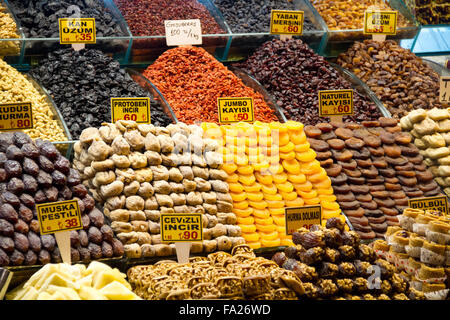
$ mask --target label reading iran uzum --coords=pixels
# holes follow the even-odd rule
[[[397,16],[399,12],[395,11],[366,10],[364,17],[364,34],[374,34],[395,35],[397,32]]]
[[[112,124],[120,120],[129,120],[134,121],[138,123],[143,123],[147,124],[151,123],[150,102],[150,97],[143,97],[141,98],[111,98],[111,110]]]
[[[63,231],[82,229],[81,212],[77,200],[68,200],[70,201],[65,201],[41,204],[37,204],[36,207],[40,228],[41,234],[50,234]]]
[[[438,211],[443,213],[446,217],[449,213],[448,202],[448,200],[446,196],[437,196],[435,197],[417,198],[408,200],[408,204],[410,208],[424,210]]]
[[[0,131],[5,130],[13,130],[32,129],[33,127],[32,106],[30,102],[24,103],[16,103],[0,104]]]
[[[353,90],[349,89],[350,90],[345,89],[343,90],[319,90],[319,116],[323,117],[328,116],[353,115],[354,111],[353,108]]]
[[[171,213],[169,214],[161,213],[160,219],[161,229],[161,238],[163,242],[194,242],[203,241],[203,222],[201,213],[183,214],[177,214]]]
[[[59,18],[59,24],[60,44],[76,44],[80,43],[89,44],[96,44],[96,35],[95,18]]]
[[[302,206],[304,207],[299,207],[285,208],[286,233],[286,234],[290,235],[298,229],[304,227],[308,229],[315,224],[321,225],[322,213],[321,206]]]
[[[298,35],[302,35],[303,31],[304,15],[304,11],[299,11],[277,10],[271,10],[271,16],[270,33],[273,34]]]
[[[440,87],[439,98],[439,102],[445,104],[450,104],[450,76],[444,76],[440,77]]]
[[[203,44],[202,43],[202,36],[201,21],[198,19],[193,19],[189,20],[168,20],[164,21],[165,27],[166,42],[167,46],[199,45]]]
[[[254,103],[253,98],[249,97],[237,98],[218,98],[218,104],[219,122],[223,124],[238,122],[254,122]]]

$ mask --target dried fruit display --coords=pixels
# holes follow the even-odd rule
[[[95,207],[95,202],[81,182],[80,176],[76,170],[70,168],[70,162],[62,156],[52,143],[38,139],[33,142],[29,136],[21,132],[0,133],[0,266],[14,266],[58,263],[62,261],[60,253],[53,235],[40,235],[40,229],[36,211],[35,204],[77,199],[82,215],[83,230],[71,231],[71,258],[73,262],[94,260],[102,258],[121,257],[123,253],[123,244],[113,236],[111,228],[105,224],[103,213]]]
[[[98,50],[86,49],[77,52],[69,48],[55,51],[51,53],[37,66],[30,71],[31,75],[42,83],[52,96],[64,119],[74,139],[78,139],[83,129],[94,126],[98,127],[104,122],[111,122],[111,98],[118,97],[147,97],[151,95],[140,87],[125,70],[121,69],[119,63]],[[165,126],[173,122],[164,112],[161,105],[152,100],[151,107],[151,122],[156,125]]]
[[[202,123],[206,138],[216,139],[222,148],[223,160],[222,168],[227,174],[227,180],[233,205],[233,211],[237,217],[237,222],[248,245],[255,249],[261,247],[273,247],[281,245],[292,245],[291,236],[286,235],[285,220],[285,207],[300,207],[306,205],[322,205],[322,221],[334,217],[339,217],[345,224],[345,217],[341,215],[341,211],[334,195],[330,179],[316,158],[316,153],[310,147],[301,123],[290,121],[284,124],[275,122],[269,124],[256,121],[254,124],[242,123],[226,126],[219,126],[209,123]]]
[[[196,47],[178,47],[167,51],[163,54],[151,65],[147,69],[144,74],[161,92],[173,109],[178,120],[190,124],[204,121],[218,123],[217,98],[222,97],[253,97],[254,103],[255,119],[266,122],[277,120],[273,110],[266,104],[262,95],[256,92],[252,88],[245,86],[243,82],[210,54],[202,48]]]
[[[420,149],[420,154],[425,158],[424,162],[429,168],[434,177],[436,182],[443,188],[445,193],[450,197],[450,108],[444,109],[434,108],[430,110],[418,109],[411,112],[400,120],[400,124],[403,130],[410,132],[414,139],[414,145]]]
[[[244,62],[236,65],[255,77],[272,96],[287,118],[307,124],[315,124],[329,118],[320,119],[318,115],[318,90],[352,89],[352,85],[339,75],[338,71],[331,67],[324,57],[318,55],[306,44],[299,40],[292,39],[287,41],[275,40],[266,42],[251,56]],[[381,115],[376,105],[368,98],[361,95],[355,90],[354,97],[355,115],[351,117],[344,117],[344,121],[352,121],[377,120]]]
[[[395,119],[381,117],[378,121],[367,121],[360,124],[351,123],[343,124],[318,124],[314,126],[306,126],[304,130],[312,149],[317,152],[317,156],[331,180],[333,189],[340,207],[362,239],[383,238],[388,226],[398,226],[398,215],[407,207],[409,198],[425,197],[437,195],[441,192],[431,173],[423,162],[423,158],[418,149],[412,142],[412,138],[410,134],[402,132]]]
[[[298,229],[293,235],[294,246],[286,248],[284,252],[278,252],[272,258],[278,265],[287,270],[293,271],[303,283],[304,293],[303,297],[307,299],[360,300],[424,300],[424,294],[410,287],[403,274],[399,273],[395,266],[376,256],[375,252],[370,246],[360,243],[360,237],[355,231],[344,231],[344,225],[339,219],[333,218],[327,221],[326,227],[315,225],[309,230],[304,228]]]
[[[0,39],[19,39],[20,37],[17,26],[14,19],[11,15],[7,10],[3,3],[0,3]],[[18,55],[20,52],[20,43],[16,41],[1,41],[0,46],[0,56],[9,55]]]
[[[400,227],[392,227],[386,235],[386,240],[378,240],[374,242],[373,246],[377,255],[395,265],[409,281],[411,287],[423,292],[423,295],[429,300],[445,300],[450,290],[450,218],[443,216],[441,212],[436,212],[407,208],[399,217]]]
[[[81,264],[72,265],[62,264],[49,264],[45,266],[38,271],[27,281],[11,291],[6,296],[6,300],[141,300],[131,290],[130,284],[125,280],[126,275],[122,273],[116,268],[112,268],[105,264],[96,261],[90,263],[88,267]]]
[[[415,14],[416,19],[423,25],[450,24],[450,3],[445,0],[406,0],[405,3]]]
[[[111,227],[123,243],[127,257],[134,258],[174,255],[175,251],[174,244],[161,244],[160,225],[160,213],[203,213],[204,241],[193,243],[191,252],[195,253],[229,249],[245,241],[241,236],[241,230],[236,224],[236,217],[232,210],[232,200],[228,192],[228,185],[225,181],[227,175],[219,168],[223,159],[217,151],[219,146],[215,141],[203,139],[203,130],[197,126],[180,123],[163,127],[144,124],[139,125],[131,121],[119,121],[114,124],[104,124],[99,128],[86,128],[80,136],[80,141],[74,145],[75,155],[73,166],[80,172],[82,180],[97,201],[104,205],[104,212],[113,221]]]
[[[339,56],[337,61],[340,65],[356,74],[360,79],[364,81],[385,105],[394,118],[400,119],[411,111],[419,108],[428,109],[435,107],[442,108],[442,106],[439,102],[439,96],[435,93],[439,92],[439,75],[420,58],[410,51],[399,46],[396,42],[391,40],[380,42],[369,40],[362,42],[355,42],[349,50]]]
[[[142,298],[149,300],[222,299],[275,300],[296,300],[304,294],[302,283],[294,272],[282,269],[274,262],[261,257],[256,257],[252,249],[247,245],[240,245],[232,249],[232,254],[222,251],[210,254],[206,257],[197,257],[191,258],[189,264],[178,264],[174,261],[165,261],[155,265],[145,265],[132,267],[127,273],[129,280],[134,292]]]

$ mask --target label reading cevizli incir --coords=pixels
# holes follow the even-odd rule
[[[445,104],[449,104],[450,102],[450,76],[444,76],[440,78],[440,87],[439,98],[439,102]]]
[[[81,212],[78,204],[78,200],[71,200],[67,201],[39,204],[36,205],[37,214],[40,226],[40,230],[41,234],[49,234],[64,231],[82,229]]]
[[[0,104],[0,131],[7,130],[13,130],[32,129],[33,127],[32,106],[30,102],[24,103],[16,103]]]
[[[410,199],[408,200],[408,204],[410,208],[424,210],[438,211],[444,214],[444,215],[448,215],[449,211],[448,204],[448,200],[446,196],[437,196],[435,197],[430,197]]]
[[[190,20],[168,20],[164,21],[165,27],[166,42],[167,46],[174,46],[197,45],[202,45],[202,34],[201,21],[198,19],[192,19]]]
[[[270,34],[274,34],[297,35],[302,35],[303,31],[304,15],[304,11],[299,11],[277,10],[272,10],[271,13]]]
[[[134,121],[138,123],[143,123],[147,124],[151,123],[150,102],[150,97],[143,97],[141,98],[111,98],[111,110],[112,124],[120,120],[129,120]]]
[[[218,104],[219,122],[223,124],[238,122],[254,122],[254,107],[253,98],[249,97],[242,98],[218,98]]]
[[[185,214],[173,214],[175,213],[166,214],[162,213],[160,217],[161,240],[164,242],[196,242],[203,241],[203,221],[201,213]]]
[[[78,44],[82,43],[87,44],[96,44],[96,35],[95,18],[59,18],[59,24],[60,44]]]
[[[286,234],[290,235],[298,229],[303,227],[309,229],[311,226],[316,224],[319,225],[321,224],[322,216],[322,210],[320,205],[318,206],[307,206],[299,207],[285,208]]]
[[[364,34],[374,34],[395,35],[397,32],[397,19],[398,11],[386,11],[370,10],[366,10],[364,16]]]
[[[353,107],[353,90],[343,89],[345,90],[320,90],[318,94],[319,94],[319,116],[323,117],[330,116],[353,115],[354,112]]]

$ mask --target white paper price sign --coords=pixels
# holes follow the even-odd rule
[[[440,78],[440,83],[439,102],[440,102],[444,104],[450,104],[450,76],[444,76]]]
[[[194,19],[190,20],[166,20],[165,24],[166,42],[167,46],[199,45],[203,44],[202,43],[202,36],[201,23],[199,19]]]

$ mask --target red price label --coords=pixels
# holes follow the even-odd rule
[[[320,90],[318,94],[319,96],[319,116],[331,116],[352,115],[354,111],[353,110],[353,90],[343,89],[345,90]]]
[[[186,232],[179,233],[179,238],[188,241],[197,240],[199,236],[199,235],[197,231],[184,231]]]

